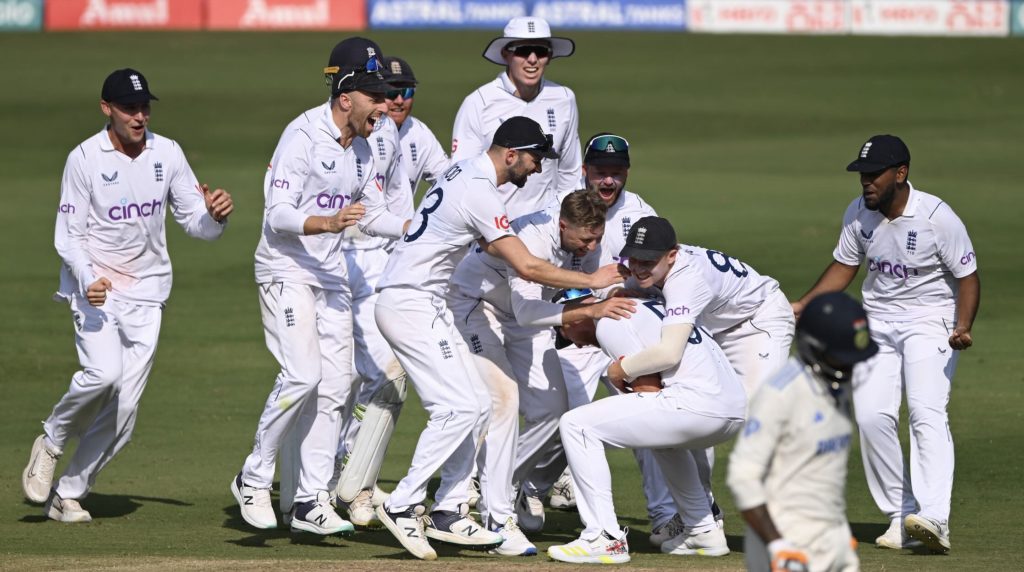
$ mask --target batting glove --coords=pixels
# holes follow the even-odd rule
[[[809,567],[807,554],[802,550],[796,547],[788,541],[780,538],[768,544],[768,548],[771,559],[771,568],[772,572],[809,572]]]

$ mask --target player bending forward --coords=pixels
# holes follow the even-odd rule
[[[748,526],[745,542],[746,564],[750,571],[855,571],[860,567],[845,512],[844,492],[851,435],[851,379],[854,365],[876,354],[879,348],[871,339],[864,309],[845,293],[831,293],[818,296],[807,305],[796,327],[797,357],[791,358],[785,367],[763,385],[751,401],[748,422],[730,458],[728,484]]]

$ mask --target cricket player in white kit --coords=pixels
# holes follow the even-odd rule
[[[677,536],[662,543],[663,553],[720,556],[729,553],[724,534],[715,522],[710,497],[699,474],[696,456],[704,457],[704,449],[725,441],[737,433],[743,424],[746,402],[742,386],[730,364],[707,330],[690,327],[685,358],[660,373],[642,375],[630,382],[614,381],[616,387],[621,393],[572,410],[561,418],[561,436],[575,480],[577,505],[585,527],[577,541],[549,547],[548,554],[552,559],[573,563],[622,563],[630,561],[626,532],[619,527],[613,503],[611,474],[605,455],[605,447],[649,448],[661,469],[686,526]],[[656,300],[640,300],[635,315],[627,320],[588,320],[562,327],[562,335],[580,345],[597,343],[612,359],[641,353],[659,344],[664,329],[662,318],[667,319],[665,306]],[[643,252],[634,249],[629,256],[646,256]]]
[[[485,251],[500,256],[527,280],[563,287],[605,287],[622,280],[615,267],[605,267],[590,275],[560,269],[532,255],[512,232],[498,186],[508,181],[521,188],[530,174],[541,171],[541,157],[556,157],[551,140],[532,119],[517,116],[506,120],[495,134],[493,144],[484,155],[454,164],[425,196],[413,222],[393,252],[378,285],[376,322],[414,384],[429,417],[415,451],[409,473],[400,481],[388,500],[377,508],[378,518],[412,554],[425,560],[437,557],[426,538],[485,549],[499,546],[503,537],[482,527],[468,516],[468,483],[478,444],[486,430],[491,400],[443,297],[457,260],[462,257],[465,246],[476,240]],[[427,482],[438,469],[442,469],[441,482],[429,519],[424,518]]]
[[[874,339],[881,348],[877,356],[867,362],[854,381],[854,401],[868,486],[877,505],[891,519],[889,530],[875,541],[879,547],[902,548],[915,538],[934,551],[947,552],[950,548],[948,525],[954,469],[954,450],[947,409],[959,352],[973,345],[971,331],[981,296],[975,251],[965,227],[950,206],[937,197],[914,188],[908,179],[911,153],[900,138],[890,135],[876,135],[865,143],[847,170],[859,173],[863,193],[848,206],[833,261],[809,292],[792,305],[798,315],[807,301],[819,293],[845,290],[866,260],[868,273],[861,288]],[[909,480],[898,436],[899,411],[903,392],[907,395],[911,443]]]
[[[287,433],[293,429],[302,440],[299,446],[300,470],[290,522],[292,530],[326,534],[352,532],[352,525],[337,516],[330,504],[329,482],[333,474],[342,413],[352,382],[352,302],[342,250],[341,232],[356,223],[364,233],[397,238],[409,221],[388,211],[382,196],[384,178],[368,145],[355,145],[356,137],[368,137],[386,110],[383,93],[390,87],[381,74],[380,48],[368,39],[350,38],[334,47],[325,73],[330,77],[331,101],[321,108],[319,117],[284,134],[272,160],[267,184],[263,234],[256,252],[256,274],[267,344],[282,367],[259,422],[253,449],[230,486],[246,522],[258,528],[277,527],[269,496],[279,450]]]
[[[165,225],[167,207],[189,236],[209,240],[219,238],[234,207],[230,195],[221,189],[211,192],[197,181],[178,143],[149,131],[150,101],[155,99],[144,76],[133,68],[114,70],[102,84],[100,108],[109,121],[105,128],[70,151],[65,168],[55,229],[55,246],[62,261],[59,290],[54,298],[69,304],[76,332],[76,345],[82,369],[72,376],[70,387],[44,423],[44,433],[36,439],[21,482],[27,500],[45,504],[45,514],[51,519],[67,522],[89,522],[93,517],[79,504],[87,495],[99,473],[129,441],[134,430],[139,404],[154,360],[164,304],[169,296],[172,280],[171,265],[166,246]],[[81,438],[76,452],[55,487],[52,482],[57,463],[69,440]]]
[[[860,304],[844,293],[828,293],[811,300],[796,326],[797,354],[751,398],[747,423],[730,457],[728,484],[748,526],[744,550],[748,570],[759,572],[855,571],[860,568],[851,531],[845,515],[845,487],[852,432],[850,383],[854,365],[878,353],[878,346],[871,340],[866,314]]]
[[[541,210],[556,202],[561,195],[577,188],[581,173],[580,145],[578,131],[579,121],[575,95],[572,90],[544,78],[545,71],[552,59],[571,56],[575,49],[573,40],[552,36],[548,22],[538,17],[517,17],[510,20],[504,29],[503,37],[494,39],[484,51],[483,57],[491,62],[506,67],[496,79],[482,86],[466,97],[457,113],[453,128],[452,160],[457,161],[478,156],[488,148],[499,125],[511,116],[526,116],[536,121],[553,139],[558,159],[545,159],[542,172],[532,177],[507,205],[510,219]],[[507,200],[511,195],[512,186],[506,185],[500,190]]]
[[[349,518],[357,527],[377,525],[373,502],[376,480],[406,392],[404,373],[388,343],[379,332],[374,317],[377,282],[395,242],[360,235],[346,238],[345,252],[353,295],[355,327],[355,366],[358,377],[348,404],[337,455],[338,467],[352,454],[336,490],[339,500],[348,507]],[[384,57],[384,74],[392,88],[384,94],[388,107],[388,121],[381,120],[394,135],[392,143],[381,128],[370,138],[381,159],[392,164],[386,177],[385,197],[390,211],[411,218],[413,197],[420,179],[434,182],[449,165],[449,160],[437,139],[425,124],[411,116],[417,81],[412,69],[404,59]],[[382,428],[364,436],[356,447],[363,419],[367,417]]]
[[[522,450],[519,427],[519,414],[524,416],[523,434],[539,428],[548,435],[556,428],[561,416],[569,407],[551,327],[586,317],[629,317],[633,302],[620,298],[578,307],[567,307],[550,301],[556,290],[523,279],[503,261],[480,250],[466,256],[456,268],[447,298],[458,327],[490,392],[492,407],[480,471],[482,490],[480,512],[487,525],[503,536],[504,542],[495,552],[511,556],[536,554],[536,547],[526,539],[518,527],[513,503],[515,475],[531,467],[547,440],[534,442],[533,450]],[[581,190],[568,194],[559,205],[512,221],[512,229],[533,255],[566,270],[581,259],[584,272],[597,269],[595,251],[601,240],[607,208],[595,192]]]

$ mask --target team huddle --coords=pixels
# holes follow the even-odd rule
[[[255,281],[267,347],[280,366],[256,428],[254,442],[229,484],[246,524],[331,536],[384,527],[414,557],[433,561],[436,541],[512,557],[538,554],[529,537],[545,529],[545,508],[578,509],[583,531],[575,541],[547,548],[550,559],[573,563],[628,563],[628,532],[617,520],[606,448],[632,448],[640,470],[655,549],[683,557],[716,557],[730,553],[712,479],[716,445],[735,440],[725,479],[746,526],[745,559],[750,570],[858,570],[857,547],[845,515],[845,482],[855,414],[870,493],[891,524],[876,546],[948,552],[953,453],[947,407],[959,352],[968,348],[981,293],[976,257],[964,225],[947,204],[909,184],[910,152],[895,135],[874,135],[846,170],[859,173],[862,192],[847,208],[832,263],[805,295],[791,304],[776,280],[720,250],[682,243],[672,223],[626,186],[631,163],[629,142],[605,131],[581,143],[575,93],[543,77],[550,60],[574,54],[573,41],[552,36],[547,21],[515,17],[482,55],[503,68],[496,78],[467,96],[455,117],[450,158],[425,123],[411,115],[417,82],[411,66],[366,38],[347,38],[333,47],[324,70],[331,98],[291,120],[278,141],[265,177],[262,231],[255,252]],[[25,495],[55,521],[88,522],[93,518],[82,505],[100,471],[130,439],[155,350],[172,274],[165,239],[165,205],[190,236],[213,241],[223,232],[234,207],[229,193],[199,183],[177,143],[148,131],[152,94],[142,73],[122,68],[105,79],[100,102],[109,125],[70,152],[65,170],[54,238],[62,263],[58,299],[70,304],[81,366],[32,447],[22,482]],[[389,494],[377,482],[410,383],[428,414],[407,472]],[[897,430],[903,391],[910,411],[910,467],[905,467]],[[866,261],[862,304],[843,293]],[[62,475],[53,479],[65,446],[74,437],[81,441]],[[271,501],[275,474],[280,476],[279,506]],[[428,482],[439,472],[441,484],[428,500]],[[415,208],[415,190],[424,180],[430,186]],[[601,383],[611,395],[596,399]]]

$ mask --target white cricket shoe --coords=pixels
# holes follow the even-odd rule
[[[576,501],[573,482],[570,469],[567,468],[553,485],[551,495],[548,503],[551,508],[561,510],[576,510]]]
[[[921,545],[921,542],[911,537],[905,529],[902,518],[893,518],[887,531],[875,539],[876,548],[894,549],[896,550],[914,548]]]
[[[53,477],[57,463],[63,451],[53,449],[46,445],[45,435],[40,435],[35,440],[32,447],[28,464],[23,472],[22,479],[23,492],[28,500],[37,503],[43,503],[47,502],[52,486]]]
[[[45,512],[47,517],[54,520],[67,523],[87,523],[92,521],[91,514],[80,506],[79,501],[72,499],[63,499],[54,491],[52,491],[44,507]]]
[[[427,538],[472,549],[488,550],[499,547],[504,541],[502,535],[491,531],[469,516],[469,508],[468,503],[461,503],[456,511],[449,511],[439,510],[431,512],[425,531]]]
[[[949,538],[948,523],[913,514],[907,516],[904,522],[904,527],[907,534],[914,539],[919,541],[931,551],[945,554],[950,551],[951,545]]]
[[[327,535],[338,534],[342,536],[350,536],[354,531],[353,524],[341,518],[335,511],[331,503],[331,495],[326,490],[317,491],[316,499],[294,504],[290,525],[292,532],[303,531],[326,536]]]
[[[490,553],[506,556],[533,556],[537,554],[537,549],[535,545],[528,540],[519,527],[513,517],[508,517],[503,525],[495,529],[494,532],[498,533],[503,539],[502,545],[490,551]]]
[[[386,492],[381,489],[375,484],[372,493],[371,502],[374,508],[380,506],[390,497],[390,493]]]
[[[471,478],[468,487],[468,503],[471,508],[477,508],[481,495],[480,484],[477,478]]]
[[[660,526],[653,529],[649,538],[651,544],[656,547],[660,547],[664,542],[681,534],[684,532],[684,525],[678,512],[668,521]]]
[[[375,508],[372,502],[373,492],[369,489],[364,489],[358,493],[351,503],[348,503],[347,511],[349,516],[349,521],[357,527],[366,528],[378,528],[382,525],[375,513]]]
[[[425,516],[425,507],[421,505],[415,505],[403,512],[389,512],[385,503],[376,508],[376,514],[381,523],[387,528],[406,550],[416,557],[425,560],[435,560],[438,556],[425,537],[425,526],[429,518]]]
[[[518,525],[524,532],[531,533],[538,533],[543,530],[545,522],[545,514],[543,501],[538,497],[527,495],[524,491],[520,491],[515,504],[516,513]]]
[[[724,531],[716,526],[708,531],[697,533],[690,531],[685,531],[661,544],[661,552],[674,555],[692,555],[714,557],[727,555],[730,551],[726,539]]]
[[[618,564],[629,562],[631,558],[628,551],[627,534],[627,529],[618,540],[606,532],[602,532],[597,538],[590,540],[581,538],[564,545],[555,545],[548,548],[548,557],[562,562],[575,563]]]
[[[231,490],[241,510],[241,515],[248,524],[259,529],[273,529],[277,527],[277,521],[272,506],[270,488],[262,489],[249,486],[243,483],[241,471],[232,481]]]

